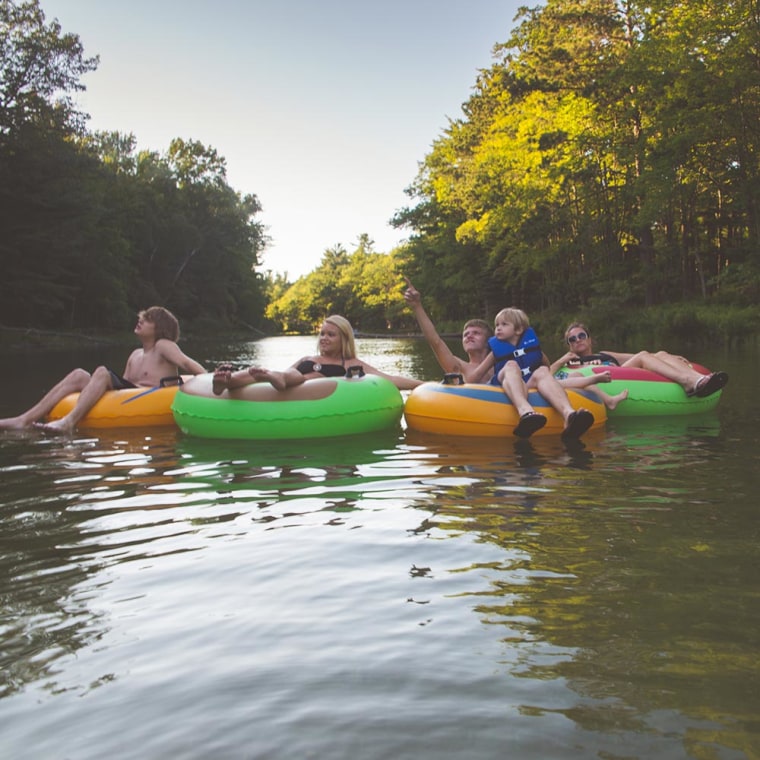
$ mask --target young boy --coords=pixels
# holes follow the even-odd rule
[[[462,335],[462,346],[467,356],[466,360],[454,355],[446,343],[440,336],[421,303],[421,295],[409,279],[405,277],[408,286],[404,294],[405,301],[410,304],[423,334],[433,350],[443,371],[447,373],[461,374],[466,383],[487,383],[491,381],[492,367],[485,374],[479,373],[480,365],[490,351],[487,339],[493,334],[490,325],[481,319],[471,319],[464,324]],[[613,409],[629,395],[627,389],[613,395],[591,386],[612,381],[608,371],[588,376],[574,375],[560,381],[561,386],[567,388],[585,388],[597,396],[608,409]],[[549,363],[547,358],[544,363]]]
[[[154,306],[139,313],[134,331],[143,346],[134,350],[127,361],[123,377],[104,366],[99,366],[91,375],[83,369],[75,369],[60,381],[33,406],[17,417],[0,419],[0,429],[20,429],[34,427],[44,432],[54,434],[67,434],[73,432],[78,424],[103,395],[106,391],[138,387],[152,387],[158,385],[162,378],[178,375],[182,371],[188,374],[200,374],[206,371],[202,365],[184,354],[178,346],[179,326],[177,319],[171,312],[161,306]],[[64,396],[78,391],[80,395],[74,408],[64,417],[51,423],[40,423]]]
[[[574,410],[565,391],[548,369],[548,362],[541,349],[538,337],[530,325],[527,315],[521,309],[507,308],[500,311],[495,318],[494,336],[489,341],[492,353],[484,359],[475,374],[484,373],[492,366],[494,374],[490,384],[501,386],[519,414],[519,422],[513,432],[517,436],[527,438],[546,424],[546,417],[533,409],[528,400],[528,391],[534,388],[562,415],[565,425],[562,436],[567,439],[577,439],[593,425],[594,418],[590,411],[583,409]]]

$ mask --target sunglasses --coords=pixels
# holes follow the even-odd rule
[[[568,344],[573,344],[579,340],[584,340],[588,338],[588,333],[581,331],[575,335],[567,337]]]

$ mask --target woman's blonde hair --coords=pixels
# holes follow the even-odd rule
[[[341,351],[342,359],[352,359],[356,358],[356,352],[353,327],[347,319],[340,315],[331,315],[324,319],[324,323],[330,324],[339,330],[341,337]]]
[[[529,319],[526,313],[520,309],[512,307],[508,307],[501,310],[495,317],[494,322],[499,320],[507,322],[515,327],[515,331],[521,335],[530,325]]]

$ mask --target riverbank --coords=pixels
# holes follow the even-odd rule
[[[67,350],[73,347],[81,347],[83,343],[88,343],[95,347],[99,346],[118,345],[125,341],[124,337],[116,333],[79,330],[58,331],[33,328],[19,328],[0,326],[0,350],[16,352],[42,350]]]
[[[0,351],[14,353],[45,351],[66,351],[86,345],[96,348],[100,346],[105,347],[124,346],[131,351],[135,346],[135,338],[130,329],[119,331],[87,330],[70,330],[62,331],[33,328],[16,328],[0,326]],[[254,335],[226,332],[219,334],[194,333],[190,330],[183,330],[180,343],[195,340],[217,340],[222,338],[226,341],[252,340],[268,336],[261,334]]]
[[[561,342],[565,327],[573,321],[579,321],[588,326],[600,343],[626,350],[657,347],[672,350],[676,346],[702,346],[714,343],[731,347],[747,341],[755,341],[760,335],[760,306],[741,306],[694,303],[679,303],[639,309],[601,308],[583,308],[574,313],[548,311],[530,316],[532,324],[547,345]],[[42,350],[66,350],[86,344],[93,346],[133,346],[134,340],[131,331],[77,330],[51,330],[29,327],[9,327],[0,325],[0,351],[15,353]],[[217,333],[193,329],[193,324],[183,325],[182,341],[199,340],[249,341],[267,337],[276,337],[276,332],[268,336],[260,331],[225,331]],[[356,333],[359,338],[423,338],[417,330]],[[442,337],[459,338],[462,321],[440,321],[437,326]]]

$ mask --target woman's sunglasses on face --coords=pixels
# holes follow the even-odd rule
[[[573,344],[579,340],[584,340],[588,338],[588,334],[582,331],[573,336],[568,336],[567,340],[568,344]]]

